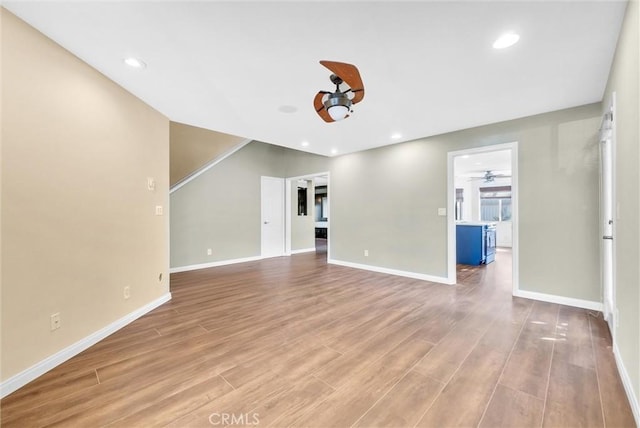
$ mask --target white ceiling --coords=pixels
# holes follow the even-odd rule
[[[467,177],[483,177],[486,171],[490,171],[495,174],[500,174],[511,175],[511,150],[501,150],[499,151],[493,151],[460,156],[454,157],[454,169],[456,176]]]
[[[257,2],[123,1],[107,2],[3,1],[4,6],[174,121],[324,155],[341,154],[598,101],[602,98],[626,4],[622,1],[471,1],[456,2],[320,1]],[[352,117],[337,123],[325,123],[315,112],[311,103],[318,89],[330,90],[329,71],[317,62],[322,59],[352,63],[359,68],[367,91],[364,100],[355,106]],[[499,34],[513,30],[522,36],[519,43],[502,51],[490,47]],[[124,57],[137,56],[148,65],[145,70],[135,70],[123,65]]]

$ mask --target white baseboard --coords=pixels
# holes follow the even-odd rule
[[[315,252],[317,248],[313,247],[311,248],[301,249],[295,250],[291,250],[291,254],[297,254],[311,252]]]
[[[522,290],[514,290],[513,295],[517,297],[521,297],[536,300],[552,303],[592,310],[602,312],[603,310],[603,304],[600,302],[590,301],[561,296]]]
[[[363,264],[349,262],[333,259],[329,259],[327,262],[331,264],[376,272],[417,279],[432,282],[452,285],[455,283],[445,277],[434,276],[430,275],[406,271],[397,270],[393,269],[375,266]]]
[[[168,301],[171,300],[171,292],[166,294],[121,318],[75,343],[48,357],[29,368],[13,376],[0,384],[0,397],[4,397],[20,388],[28,383],[83,351],[130,323]]]
[[[236,259],[232,259],[212,262],[206,263],[183,266],[176,267],[170,268],[170,273],[177,273],[208,268],[228,265],[253,261],[261,260],[263,258],[260,256],[249,257]]]
[[[619,350],[616,343],[613,348],[613,352],[618,370],[628,399],[635,419],[636,425],[640,428],[640,403],[638,400],[638,398],[634,392],[632,383],[628,373],[620,356]]]

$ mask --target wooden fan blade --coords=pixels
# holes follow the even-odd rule
[[[356,91],[354,90],[351,91],[354,92],[354,98],[352,99],[352,103],[355,104],[359,103],[364,97],[364,88],[363,88]]]
[[[352,103],[355,104],[361,101],[364,97],[364,86],[359,72],[357,67],[351,64],[333,61],[321,60],[320,63],[342,79],[351,89],[354,94],[354,98],[352,99]]]
[[[325,108],[322,99],[326,92],[325,91],[321,91],[316,94],[313,101],[314,108],[320,117],[326,122],[335,122],[331,117]]]

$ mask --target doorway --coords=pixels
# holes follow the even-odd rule
[[[285,224],[284,219],[284,179],[280,178],[263,176],[261,179],[261,258],[283,256],[285,248],[284,233],[284,228]]]
[[[313,251],[328,258],[330,253],[330,218],[329,209],[330,205],[329,176],[328,172],[307,175],[287,178],[286,191],[286,213],[287,217],[285,246],[287,255]],[[299,196],[294,190],[303,181],[308,190],[308,206],[305,214],[306,218],[302,218],[297,214],[299,210],[294,209],[299,203]]]
[[[328,226],[329,220],[329,201],[328,178],[327,176],[319,176],[313,178],[314,186],[314,217],[315,243],[316,253],[322,253],[326,255],[328,247],[329,230]]]
[[[495,263],[510,263],[512,294],[518,289],[518,203],[517,142],[450,152],[448,154],[448,213],[447,219],[448,233],[448,283],[457,284],[458,239],[469,239],[470,229],[479,230],[478,254],[473,251],[471,265],[493,264],[495,256]],[[468,244],[460,246],[466,258]],[[463,234],[459,238],[457,232],[458,227]]]

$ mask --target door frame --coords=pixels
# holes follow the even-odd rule
[[[299,180],[311,180],[317,177],[327,177],[327,187],[328,191],[327,195],[329,216],[327,218],[327,260],[330,260],[331,250],[331,241],[330,237],[331,231],[330,223],[331,219],[330,210],[331,205],[330,201],[331,197],[330,186],[330,172],[322,172],[286,178],[285,181],[285,255],[290,256],[292,253],[291,246],[292,234],[291,229],[292,217],[292,207],[293,201],[291,189],[292,185],[292,182]]]
[[[512,292],[514,296],[519,289],[519,213],[518,158],[518,142],[513,142],[473,148],[447,152],[447,210],[449,214],[447,217],[447,275],[448,283],[453,284],[457,284],[456,259],[456,233],[454,213],[455,211],[455,176],[454,159],[459,156],[468,155],[505,150],[511,150],[512,192]]]
[[[616,349],[616,333],[618,322],[616,275],[616,266],[617,254],[616,247],[617,225],[618,217],[617,213],[616,174],[616,99],[616,93],[613,92],[606,114],[611,114],[611,119],[610,153],[611,159],[611,207],[612,211],[611,215],[613,220],[611,232],[613,239],[612,243],[611,278],[611,292],[612,296],[610,317],[607,320],[606,307],[606,302],[604,282],[604,239],[601,239],[600,248],[601,292],[602,293],[603,313],[611,333],[613,344],[613,349]],[[602,159],[600,159],[599,171],[600,181],[600,200],[599,227],[600,237],[604,236],[603,212],[602,165]],[[603,144],[602,135],[600,133],[599,144]],[[603,117],[602,125],[604,125],[605,118]]]

